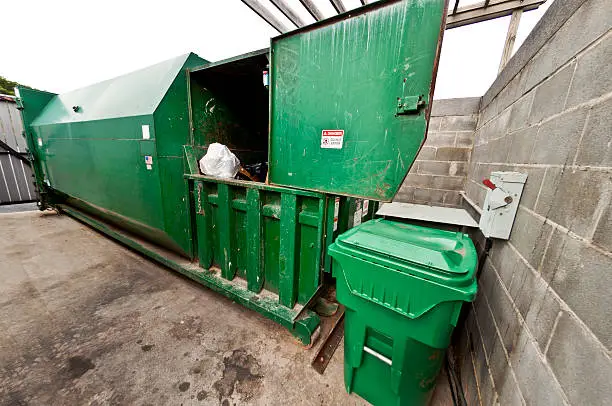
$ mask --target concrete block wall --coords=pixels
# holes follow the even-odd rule
[[[469,307],[464,326],[458,333],[456,352],[461,361],[461,379],[470,404],[494,405],[612,405],[612,316],[612,178],[612,8],[609,0],[556,0],[528,38],[483,98],[465,188],[468,197],[482,207],[486,192],[481,180],[496,170],[525,172],[528,178],[510,240],[495,240],[480,275],[478,299]]]
[[[463,98],[458,99],[434,100],[427,139],[396,197],[395,201],[455,207],[459,207],[461,203],[460,193],[464,188],[467,172],[468,161],[471,153],[478,116],[480,98]]]

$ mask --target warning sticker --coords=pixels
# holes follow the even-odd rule
[[[333,231],[336,231],[338,227],[339,208],[340,204],[340,198],[338,197],[335,198],[334,207],[334,216]]]
[[[369,200],[364,200],[363,203],[363,212],[362,217],[364,217],[368,215],[369,207]]]
[[[356,203],[355,210],[353,217],[353,226],[356,226],[361,224],[362,220],[362,203],[361,199],[356,199]]]
[[[343,145],[344,130],[322,130],[321,148],[334,149],[341,149]]]

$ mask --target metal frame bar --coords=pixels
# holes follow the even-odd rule
[[[536,9],[547,0],[486,0],[482,2],[463,7],[459,7],[460,0],[455,0],[452,11],[447,18],[446,29],[450,29],[481,22],[498,18],[512,15],[516,10],[529,11]],[[280,21],[265,7],[256,0],[240,0],[244,3],[279,32],[283,34],[290,30]],[[299,28],[306,25],[304,21],[292,10],[284,0],[270,0],[289,20]],[[304,7],[317,22],[325,19],[324,15],[317,7],[312,0],[299,0]],[[339,14],[347,11],[341,0],[329,0],[331,4]],[[370,0],[359,0],[363,6],[373,3]]]
[[[265,7],[256,0],[240,0],[248,7],[276,30],[282,34],[290,30],[279,20]]]
[[[498,73],[501,72],[511,57],[515,42],[518,29],[523,11],[522,9],[517,9],[513,11],[508,29],[503,51],[501,59]]]
[[[456,12],[454,12],[447,17],[446,29],[450,29],[498,18],[512,15],[514,11],[519,9],[525,11],[535,10],[547,0],[493,0],[458,8]]]
[[[323,14],[316,6],[311,0],[299,0],[301,4],[302,4],[315,20],[315,21],[319,21],[325,19],[325,17]]]
[[[291,9],[291,7],[283,0],[270,0],[271,3],[280,11],[295,25],[299,28],[307,24]]]
[[[339,14],[343,13],[347,11],[343,4],[341,0],[330,0],[330,2],[338,14]]]

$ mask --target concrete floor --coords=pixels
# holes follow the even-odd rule
[[[336,353],[322,377],[309,366],[315,350],[306,350],[284,329],[271,321],[148,260],[66,216],[33,211],[0,215],[0,405],[93,405],[116,404],[159,405],[245,404],[354,405],[366,404],[358,396],[346,394],[343,384],[342,346]],[[433,404],[448,404],[446,381],[441,376]]]

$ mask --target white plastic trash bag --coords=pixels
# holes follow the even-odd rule
[[[207,153],[199,160],[199,167],[203,174],[213,176],[224,178],[234,178],[240,169],[240,161],[225,145],[218,143],[212,143],[208,148]]]

